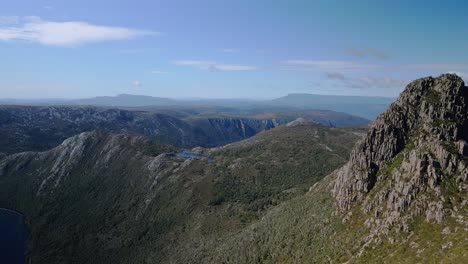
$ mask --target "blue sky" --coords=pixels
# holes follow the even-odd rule
[[[326,94],[396,96],[408,82],[416,78],[454,71],[468,80],[468,5],[462,1],[295,1],[256,0],[214,1],[96,0],[16,0],[3,2],[0,12],[0,98],[77,98],[126,93],[178,98],[272,98],[296,92]]]

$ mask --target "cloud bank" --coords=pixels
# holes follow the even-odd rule
[[[365,70],[381,68],[381,65],[371,64],[363,64],[350,61],[330,60],[287,60],[282,62],[283,64],[289,66],[294,68],[292,69],[307,70],[313,70],[334,71],[338,71],[361,70]]]
[[[9,18],[9,23],[0,23],[0,41],[22,41],[38,43],[45,45],[56,46],[70,47],[99,42],[130,39],[138,37],[159,35],[159,32],[150,31],[120,27],[115,27],[96,25],[85,22],[76,21],[60,22],[47,21],[37,17],[28,17],[24,18],[19,18],[15,19]]]

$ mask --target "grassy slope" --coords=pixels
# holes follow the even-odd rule
[[[301,125],[296,127],[280,127],[272,133],[267,132],[259,135],[253,139],[232,144],[212,152],[217,161],[214,171],[214,175],[220,175],[215,182],[215,192],[216,196],[211,204],[216,204],[225,201],[249,203],[254,210],[263,208],[269,205],[278,203],[294,194],[303,193],[314,183],[341,165],[347,160],[350,149],[358,138],[355,134],[345,133],[340,129],[332,129],[314,125]]]
[[[363,223],[369,217],[362,214],[358,208],[352,211],[352,215],[348,221],[342,222],[342,215],[335,215],[334,200],[330,192],[331,177],[327,177],[316,185],[310,192],[292,199],[269,211],[260,221],[253,223],[227,239],[218,244],[214,242],[208,245],[216,250],[207,255],[193,262],[200,263],[342,263],[346,262],[351,263],[466,263],[468,259],[468,231],[465,226],[454,218],[450,217],[441,224],[427,223],[423,218],[415,218],[410,227],[411,236],[392,233],[382,243],[365,246],[365,237],[369,235],[369,231]],[[182,258],[182,262],[190,262],[189,258]],[[446,228],[450,229],[450,233],[443,234]],[[463,215],[468,216],[465,208]]]
[[[231,263],[366,263],[468,263],[468,209],[458,201],[466,200],[468,194],[464,191],[455,190],[454,177],[448,176],[442,186],[442,192],[448,192],[452,206],[457,208],[457,216],[448,216],[441,224],[425,222],[424,217],[415,217],[409,223],[409,233],[393,231],[383,238],[381,242],[366,244],[366,237],[370,235],[370,231],[365,226],[365,221],[372,216],[363,213],[358,205],[349,213],[349,220],[342,222],[343,215],[335,215],[334,200],[330,193],[333,182],[333,174],[322,180],[307,193],[285,202],[271,210],[259,221],[254,223],[228,239],[217,246],[213,244],[217,249],[215,254],[196,262]],[[402,155],[398,155],[383,171],[390,171],[401,164]]]
[[[237,248],[236,242],[232,242],[229,238],[236,237],[243,230],[262,221],[263,217],[271,211],[275,212],[279,205],[288,200],[303,194],[315,183],[345,162],[351,148],[359,137],[352,133],[339,129],[334,129],[313,125],[303,125],[295,127],[283,127],[257,135],[253,138],[210,151],[216,162],[210,166],[206,167],[205,178],[199,186],[199,191],[202,195],[201,199],[207,206],[201,212],[193,212],[190,224],[182,233],[175,235],[174,243],[165,248],[164,258],[159,260],[171,263],[221,263],[217,256],[218,248],[228,241],[233,248]],[[230,255],[242,256],[237,252],[233,252],[226,250]],[[238,247],[251,252],[253,248]]]

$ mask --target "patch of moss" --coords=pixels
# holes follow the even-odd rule
[[[451,120],[444,119],[440,119],[436,118],[438,119],[434,119],[432,123],[434,125],[432,126],[439,127],[448,127],[456,124],[456,122]]]
[[[388,175],[390,175],[393,171],[394,169],[398,168],[401,164],[403,160],[404,156],[402,151],[394,157],[391,163],[386,166],[382,169],[380,169],[379,174]]]
[[[452,154],[459,155],[458,150],[454,143],[450,141],[444,141],[442,144],[445,150],[446,150]]]
[[[436,105],[440,103],[441,97],[440,93],[432,89],[430,90],[429,90],[427,94],[426,94],[424,98],[427,102],[431,104]]]

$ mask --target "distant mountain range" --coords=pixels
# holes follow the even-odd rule
[[[42,151],[55,147],[67,138],[86,131],[98,130],[116,133],[127,133],[145,135],[159,142],[185,148],[190,148],[198,146],[207,147],[214,147],[237,141],[251,137],[260,132],[265,131],[301,118],[319,124],[331,127],[364,126],[368,124],[369,120],[347,114],[330,111],[323,111],[311,110],[292,112],[240,112],[234,109],[215,107],[200,108],[192,107],[185,108],[181,107],[161,109],[147,108],[128,108],[133,110],[90,106],[0,106],[0,153],[12,153],[31,150]]]
[[[373,119],[390,105],[396,98],[376,97],[344,96],[327,95],[305,94],[290,94],[286,96],[271,100],[226,99],[201,99],[179,100],[167,98],[139,95],[121,94],[116,96],[105,96],[73,100],[61,99],[48,99],[34,100],[12,99],[0,99],[0,104],[5,105],[34,105],[38,106],[61,105],[79,105],[100,106],[123,107],[150,107],[173,106],[218,106],[242,108],[250,109],[255,108],[288,108],[304,110],[310,109],[319,110],[328,110],[347,113],[369,119]]]
[[[312,94],[291,94],[269,101],[268,103],[274,106],[292,106],[300,108],[330,110],[347,113],[370,119],[375,119],[377,115],[384,111],[396,98],[380,97],[348,96],[320,95]]]
[[[74,100],[68,102],[68,104],[84,105],[103,106],[117,106],[130,107],[149,106],[172,105],[177,104],[177,101],[167,98],[156,97],[140,95],[121,94],[116,96],[103,96],[84,99]]]

